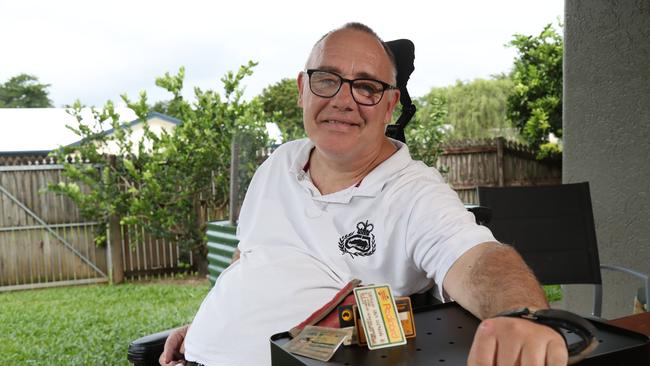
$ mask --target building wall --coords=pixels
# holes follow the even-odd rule
[[[564,102],[564,140],[563,179],[565,183],[588,181],[590,185],[601,263],[622,265],[650,274],[650,0],[565,0]],[[608,318],[623,316],[631,312],[634,295],[641,282],[628,276],[603,272],[603,288],[604,294],[603,317]],[[566,288],[564,306],[580,313],[588,313],[591,305],[591,287],[571,286]]]

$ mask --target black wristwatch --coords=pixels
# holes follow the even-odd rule
[[[543,309],[532,312],[527,308],[521,308],[500,313],[496,317],[516,317],[529,320],[550,327],[562,335],[566,343],[569,356],[569,364],[573,364],[580,361],[597,347],[598,342],[595,336],[596,332],[596,328],[587,320],[573,313],[567,311],[555,309]],[[568,344],[564,335],[562,329],[572,332],[580,338],[579,342]]]

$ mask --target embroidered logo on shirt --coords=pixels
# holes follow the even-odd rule
[[[370,234],[375,226],[367,221],[363,222],[359,222],[356,227],[357,229],[356,233],[352,232],[343,236],[339,240],[339,248],[343,254],[350,254],[351,257],[358,256],[367,256],[372,255],[375,251],[376,247],[374,234]]]

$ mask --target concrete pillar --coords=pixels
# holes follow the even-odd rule
[[[565,0],[564,98],[563,123],[564,136],[563,179],[565,183],[588,181],[590,185],[601,263],[621,265],[645,272],[650,272],[650,0]],[[613,318],[631,313],[634,295],[641,282],[625,275],[603,272],[603,318]],[[564,307],[580,313],[587,313],[591,306],[591,287],[571,286],[565,292]]]

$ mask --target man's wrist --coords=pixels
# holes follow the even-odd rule
[[[512,317],[525,319],[539,324],[548,326],[556,331],[566,340],[562,331],[564,329],[577,335],[582,340],[576,343],[567,344],[567,348],[569,353],[569,365],[577,362],[593,351],[598,344],[595,336],[596,332],[596,328],[587,320],[573,313],[567,311],[555,309],[543,309],[532,311],[529,308],[523,307],[499,313],[496,317]]]

